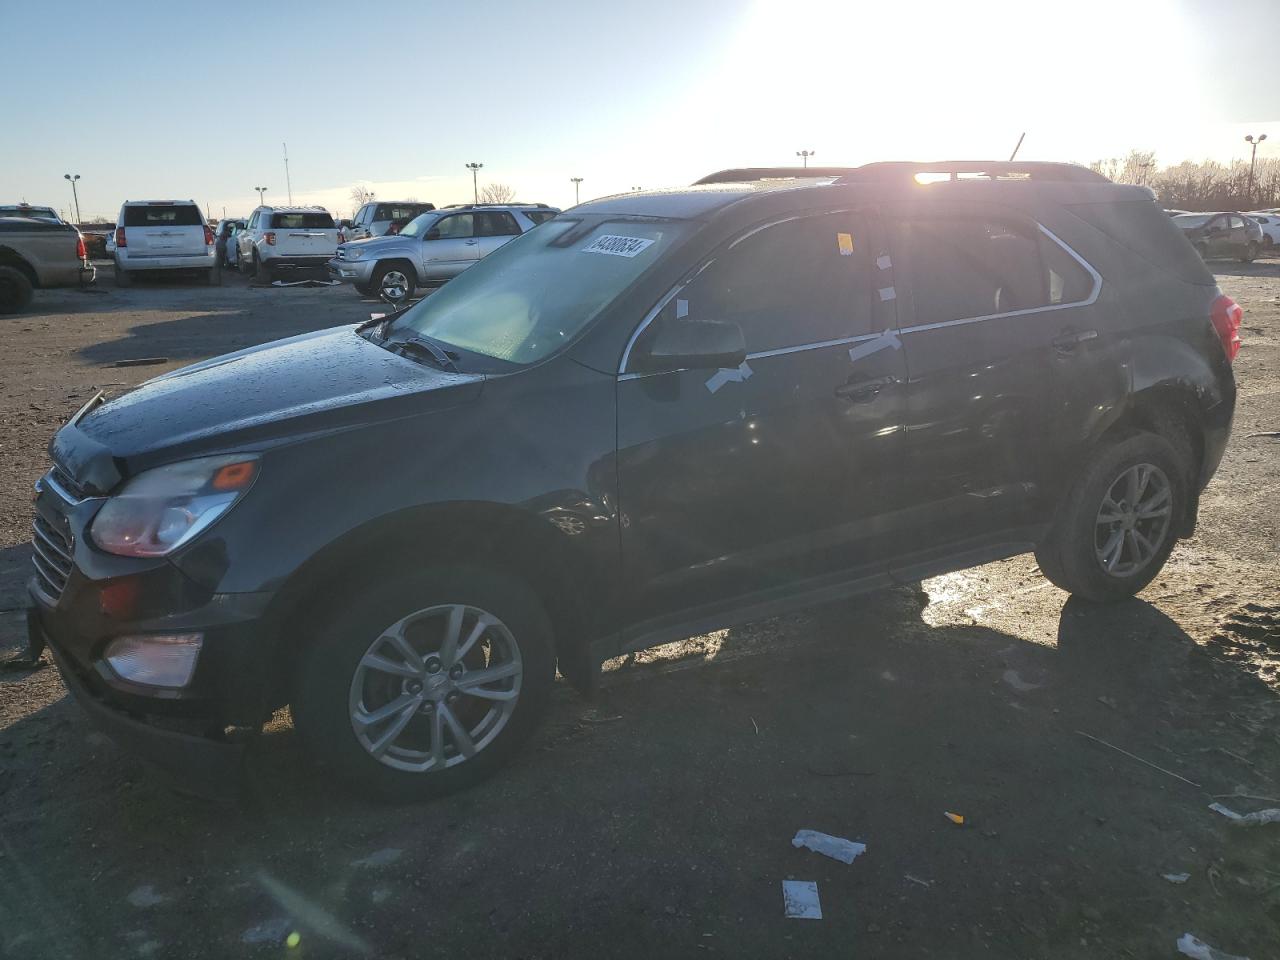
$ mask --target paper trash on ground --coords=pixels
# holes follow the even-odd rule
[[[1190,878],[1190,873],[1167,873],[1162,875],[1165,880],[1171,883],[1178,884],[1185,884]]]
[[[815,830],[800,829],[792,840],[792,846],[798,848],[805,847],[815,852],[845,863],[850,864],[867,849],[865,844],[829,835]]]
[[[1255,826],[1273,823],[1280,823],[1280,808],[1271,808],[1242,815],[1230,809],[1219,803],[1215,802],[1208,808],[1228,818],[1236,826]]]
[[[782,880],[785,916],[790,918],[811,919],[822,919],[817,883],[812,881]]]
[[[1177,941],[1176,945],[1179,952],[1196,960],[1249,960],[1249,958],[1226,953],[1212,947],[1187,932]]]

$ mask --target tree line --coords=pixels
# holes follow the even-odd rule
[[[1116,182],[1149,186],[1164,208],[1194,211],[1239,210],[1246,211],[1280,207],[1280,158],[1258,159],[1250,184],[1250,162],[1243,159],[1228,165],[1212,161],[1187,161],[1157,170],[1154,152],[1133,150],[1126,157],[1093,161],[1088,167]]]

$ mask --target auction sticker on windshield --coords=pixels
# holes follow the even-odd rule
[[[583,248],[583,252],[603,254],[633,258],[655,242],[654,240],[636,237],[611,235],[601,235]]]

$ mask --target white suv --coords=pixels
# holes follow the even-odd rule
[[[340,232],[331,215],[322,207],[281,207],[259,206],[249,217],[246,228],[236,235],[240,271],[268,283],[277,271],[309,267],[322,268],[334,254],[340,240]]]
[[[362,206],[353,219],[352,226],[346,237],[347,240],[356,240],[396,233],[404,226],[421,214],[436,209],[435,205],[427,202],[409,201],[372,201]]]
[[[208,285],[215,285],[221,282],[213,233],[199,207],[193,200],[180,201],[126,201],[120,210],[114,236],[113,256],[116,284],[121,287],[130,285],[134,273],[144,271],[197,270]]]

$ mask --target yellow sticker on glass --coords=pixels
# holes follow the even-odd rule
[[[854,244],[853,239],[850,233],[838,233],[837,236],[840,253],[843,256],[849,256],[853,254],[854,250]]]

